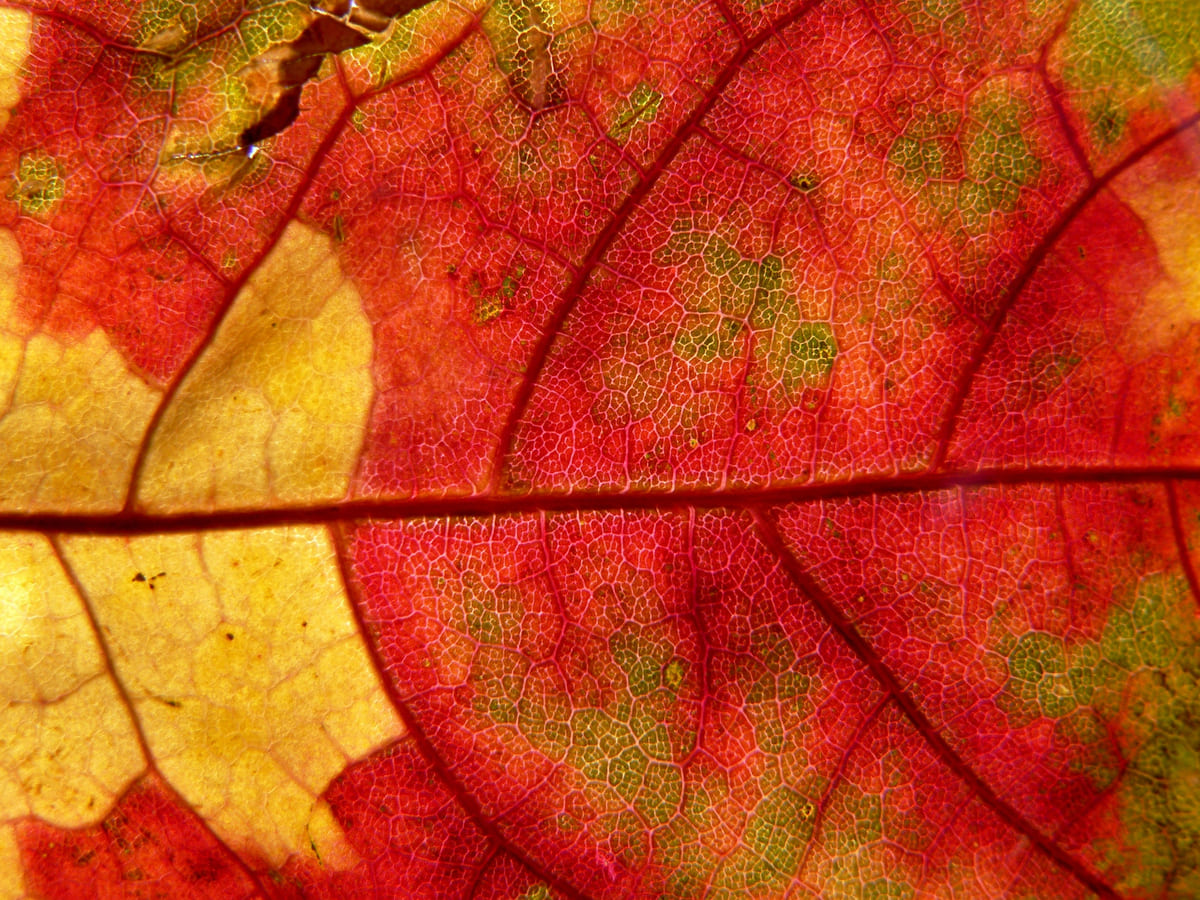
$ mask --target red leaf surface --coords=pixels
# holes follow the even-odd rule
[[[0,900],[23,898],[1192,898],[1200,892],[1200,12],[1190,0],[693,2],[150,0],[121,4],[18,0],[0,5],[0,582]]]

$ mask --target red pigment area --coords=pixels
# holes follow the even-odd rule
[[[747,814],[775,802],[780,780],[797,804],[802,796],[815,805],[844,748],[881,698],[880,689],[777,568],[764,547],[747,539],[748,520],[707,514],[689,528],[684,518],[651,514],[596,515],[516,518],[443,525],[375,526],[359,530],[353,542],[355,578],[390,681],[447,766],[502,834],[527,851],[536,863],[589,895],[626,892],[651,897],[680,885],[745,883],[754,862],[737,849],[747,839]],[[795,868],[804,842],[799,834],[785,839]]]
[[[281,900],[401,897],[415,900],[466,897],[490,857],[490,842],[467,814],[411,739],[406,739],[349,768],[329,785],[325,796],[349,842],[362,859],[349,871],[331,871],[312,861],[290,863],[269,877],[271,895]]]
[[[45,900],[125,900],[132,897],[168,897],[183,900],[247,900],[264,897],[237,858],[219,843],[194,814],[181,805],[173,793],[155,776],[148,776],[133,786],[109,816],[97,826],[72,832],[29,820],[18,825],[17,837],[28,887],[33,894]]]
[[[52,158],[65,185],[63,198],[46,210],[22,212],[13,191],[0,206],[0,226],[13,229],[23,256],[17,315],[49,331],[72,339],[100,326],[131,364],[159,382],[170,380],[210,333],[214,319],[273,245],[311,179],[308,169],[322,158],[321,141],[335,128],[345,101],[336,84],[308,88],[313,113],[272,143],[270,156],[238,170],[235,162],[170,159],[166,143],[173,128],[206,119],[215,100],[200,83],[172,97],[164,60],[103,43],[96,33],[52,19],[37,19],[20,100],[0,138],[0,169],[17,173],[22,157]],[[212,60],[213,84],[221,73],[222,59]]]
[[[1100,674],[1089,680],[1097,692],[1057,707],[1017,701],[1010,679],[1021,658],[1020,646],[1060,647],[1063,659],[1081,659],[1098,646],[1115,611],[1127,615],[1143,577],[1180,569],[1162,488],[1067,485],[948,492],[924,498],[882,498],[807,504],[788,508],[779,521],[800,560],[949,743],[986,783],[1049,835],[1085,814],[1108,788],[1137,746],[1121,742],[1118,695],[1124,681],[1106,684]],[[1043,652],[1049,672],[1044,689],[1074,693],[1077,684]],[[1042,642],[1030,646],[1030,634],[1037,634]]]
[[[1005,75],[981,54],[962,93],[941,91],[930,73],[948,49],[905,33],[903,20],[882,28],[860,11],[822,6],[758,44],[722,72],[695,120],[677,132],[649,188],[601,254],[549,355],[516,431],[506,481],[516,489],[739,487],[920,469],[931,462],[957,379],[1047,230],[1081,193],[1085,183],[1041,85],[1034,77]],[[1012,174],[980,172],[994,158],[967,139],[989,127],[984,99],[994,95],[1019,110],[1025,184],[1000,184]],[[742,261],[782,268],[778,299],[765,295],[722,305],[712,240],[729,243]],[[937,151],[937,164],[906,172],[895,157],[902,139]],[[815,326],[829,343],[817,348],[808,337]],[[898,67],[899,46],[917,54]]]

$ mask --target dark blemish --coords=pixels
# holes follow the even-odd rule
[[[326,16],[316,18],[292,43],[291,47],[298,57],[317,56],[336,54],[365,45],[370,42],[370,38],[354,28],[342,23],[339,19]]]
[[[393,19],[426,5],[429,0],[361,0],[353,5],[347,0],[314,0],[309,6],[317,15],[298,37],[285,45],[272,47],[250,65],[273,67],[275,87],[281,91],[278,97],[256,122],[242,131],[238,139],[238,147],[251,152],[261,142],[277,135],[293,124],[299,118],[302,88],[318,74],[325,59],[370,43],[372,39],[368,32],[378,33],[387,29]]]
[[[144,582],[148,579],[146,577],[143,573],[139,572],[132,579],[133,582]]]
[[[817,188],[819,181],[816,175],[812,173],[799,173],[791,176],[788,180],[794,187],[803,193],[809,193]]]
[[[233,641],[234,637],[233,633],[225,632],[225,636],[228,641]]]
[[[306,628],[308,623],[307,622],[306,620],[301,622],[301,626],[302,628]]]
[[[167,706],[174,708],[181,708],[182,705],[180,701],[169,699],[164,701]]]
[[[239,137],[239,146],[246,148],[253,146],[266,139],[275,136],[294,123],[298,117],[301,88],[295,88],[283,94],[276,104],[257,122],[243,131]]]

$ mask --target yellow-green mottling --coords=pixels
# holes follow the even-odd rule
[[[1044,164],[1027,139],[1034,117],[1032,107],[1007,78],[998,78],[980,88],[972,97],[965,120],[955,112],[943,111],[914,118],[892,145],[887,156],[897,178],[906,190],[914,192],[943,217],[956,217],[967,237],[989,233],[994,227],[993,214],[1011,214],[1018,206],[1022,189],[1036,185]]]
[[[166,140],[165,162],[188,165],[221,162],[221,154],[229,154],[225,168],[236,167],[244,158],[232,153],[238,147],[238,136],[262,116],[261,100],[247,90],[247,66],[268,49],[299,36],[311,15],[308,4],[299,0],[276,2],[249,2],[234,31],[225,29],[216,3],[188,3],[177,0],[160,0],[142,7],[136,31],[142,43],[166,53],[169,57],[146,56],[141,76],[148,89],[172,91],[175,114],[197,96],[212,111],[210,120],[199,122],[177,122]]]
[[[1200,896],[1200,715],[1200,632],[1187,582],[1180,576],[1159,573],[1140,578],[1131,596],[1112,610],[1097,642],[1073,644],[1043,632],[1030,632],[1017,639],[1008,652],[1009,678],[998,701],[1018,728],[1041,716],[1053,719],[1059,745],[1074,748],[1067,764],[1072,772],[1088,776],[1097,791],[1111,791],[1123,831],[1114,838],[1099,837],[1094,846],[1103,870],[1122,873],[1116,887],[1120,894],[1189,898]],[[1115,736],[1121,748],[1111,747]]]
[[[1103,656],[1120,669],[1124,681],[1098,699],[1108,717],[1122,719],[1121,730],[1134,752],[1117,790],[1125,834],[1119,845],[1101,847],[1125,876],[1116,888],[1126,895],[1151,894],[1180,899],[1200,896],[1200,714],[1200,633],[1187,583],[1180,577],[1157,575],[1141,580],[1131,611],[1112,616],[1101,642]]]
[[[551,685],[549,690],[536,690],[526,683],[516,701],[518,727],[532,745],[552,759],[560,761],[565,758],[572,741],[571,718],[571,706],[565,694],[556,693]]]
[[[1030,632],[1020,638],[1008,659],[1009,679],[1001,696],[1001,707],[1009,716],[1014,726],[1021,727],[1042,715],[1052,718],[1063,716],[1071,712],[1076,706],[1074,691],[1068,672],[1065,647],[1061,638],[1042,632]]]
[[[1080,101],[1094,141],[1102,147],[1122,138],[1126,123],[1126,111],[1132,106],[1165,105],[1167,94],[1181,85],[1200,63],[1200,9],[1193,0],[1093,0],[1080,4],[1066,30],[1062,44],[1063,78],[1069,90],[1082,95]]]
[[[611,139],[623,144],[629,137],[635,126],[641,123],[651,123],[656,119],[663,95],[645,82],[638,82],[632,92],[619,107],[614,121],[608,132]]]
[[[37,152],[23,155],[19,161],[11,195],[25,215],[44,217],[51,213],[66,194],[66,182],[60,167],[54,158],[44,153]]]
[[[499,724],[512,724],[518,722],[518,703],[522,700],[523,680],[528,668],[528,661],[518,653],[500,647],[482,646],[477,653],[471,670],[470,683],[475,692],[472,702],[472,709]]]
[[[491,43],[499,68],[523,102],[534,109],[541,109],[553,100],[557,86],[555,82],[570,56],[587,46],[591,30],[590,26],[572,29],[576,23],[568,21],[561,4],[552,0],[497,0],[488,6],[481,23],[484,32]]]
[[[672,659],[667,665],[664,670],[663,678],[666,685],[673,691],[677,691],[682,684],[686,673],[686,665],[681,659]]]
[[[797,791],[783,784],[772,789],[756,806],[746,825],[741,845],[731,856],[716,877],[717,886],[726,890],[756,892],[761,889],[780,890],[790,883],[796,872],[805,847],[811,837],[815,806]]]
[[[680,269],[675,291],[688,313],[674,339],[674,353],[700,370],[740,358],[750,335],[747,325],[754,331],[753,358],[781,381],[790,395],[803,387],[824,385],[840,349],[831,326],[825,322],[801,320],[801,305],[790,293],[791,280],[780,257],[770,254],[758,259],[745,258],[731,243],[719,235],[694,230],[688,219],[681,219],[672,225],[672,234],[654,255],[659,264]]]
[[[885,878],[880,878],[863,885],[862,894],[863,900],[908,900],[914,896],[914,890],[911,885]]]

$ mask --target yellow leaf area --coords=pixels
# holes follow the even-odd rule
[[[122,791],[146,769],[138,729],[155,766],[191,808],[232,848],[276,867],[293,854],[316,856],[325,867],[342,868],[356,859],[320,794],[341,770],[404,732],[367,658],[341,583],[331,538],[319,527],[126,538],[81,536],[62,539],[60,558],[46,537],[20,533],[0,536],[0,871],[19,871],[11,824],[27,814],[62,827],[79,827],[103,820]],[[19,896],[18,887],[0,880],[0,898]],[[95,638],[103,634],[111,669]]]
[[[21,510],[111,511],[121,506],[143,432],[158,402],[160,393],[133,374],[102,332],[97,330],[82,341],[69,342],[35,331],[32,323],[22,321],[15,311],[22,255],[14,235],[0,228],[0,448],[0,507]],[[8,122],[9,111],[19,100],[19,75],[30,44],[31,18],[27,12],[0,9],[0,129]]]
[[[276,867],[298,853],[337,870],[357,860],[321,794],[343,769],[404,733],[367,655],[340,578],[332,539],[324,529],[309,527],[178,535],[50,538],[30,532],[0,532],[0,900],[26,896],[14,828],[29,816],[59,828],[82,828],[103,821],[126,790],[152,767],[219,838],[250,861]],[[330,239],[300,224],[291,224],[257,267],[182,380],[169,394],[133,371],[100,327],[81,337],[51,334],[23,311],[21,248],[15,233],[0,228],[0,511],[102,513],[121,511],[133,479],[142,508],[155,511],[325,500],[344,497],[358,455],[371,398],[373,337],[356,288],[343,277]],[[31,30],[29,14],[0,10],[0,126],[16,103]]]
[[[14,313],[21,254],[12,233],[0,228],[0,448],[0,508],[23,510],[113,511],[121,507],[145,428],[159,403],[160,393],[133,374],[102,331],[95,330],[83,340],[72,342],[44,333],[31,333]]]
[[[0,130],[7,124],[9,117],[9,110],[16,105],[19,95],[19,77],[20,69],[27,55],[32,22],[30,14],[24,11],[8,9],[0,9]]]
[[[1200,180],[1193,171],[1173,178],[1161,172],[1158,166],[1149,165],[1133,171],[1116,185],[1117,194],[1141,220],[1157,249],[1162,276],[1148,291],[1146,301],[1130,327],[1131,344],[1146,353],[1160,350],[1182,336],[1187,329],[1200,322]]]
[[[291,224],[236,298],[213,340],[184,380],[152,436],[137,493],[138,506],[155,513],[219,507],[245,509],[268,503],[299,504],[343,499],[360,452],[373,391],[372,372],[373,334],[356,287],[342,275],[330,238],[300,224]]]

